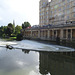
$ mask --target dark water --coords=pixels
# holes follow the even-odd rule
[[[24,48],[35,49],[36,51],[28,51],[20,49],[12,49],[12,50],[1,47],[0,48],[0,75],[75,75],[75,54],[74,49],[66,47],[59,46],[55,45],[49,45],[40,43],[33,41],[24,40],[22,41],[18,41],[20,42],[14,41],[15,42],[0,41],[0,45],[3,46],[7,45],[5,44],[10,44],[15,47]],[[40,51],[37,51],[38,49]]]

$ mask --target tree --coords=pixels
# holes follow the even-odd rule
[[[2,37],[4,30],[2,25],[0,28],[0,37]]]
[[[21,41],[23,38],[22,34],[20,33],[18,34],[17,35],[17,41]]]
[[[7,36],[6,30],[7,32],[7,26],[5,26],[3,27],[4,31],[4,35],[5,33]]]
[[[24,29],[30,26],[31,26],[29,22],[24,22],[22,25],[23,30]]]
[[[19,34],[21,29],[22,29],[22,26],[17,25],[15,28],[15,35]]]
[[[5,30],[7,30],[7,26],[1,26],[0,29],[0,37],[5,37],[7,31]]]
[[[8,27],[12,29],[12,33],[14,33],[15,29],[15,27],[11,22],[10,24],[9,22]]]
[[[9,23],[7,27],[6,34],[7,32],[8,36],[11,36],[12,33],[14,33],[14,25],[11,23]]]

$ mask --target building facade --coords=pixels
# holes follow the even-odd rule
[[[75,21],[75,0],[52,0],[50,4],[50,23],[55,25],[56,24],[65,24],[69,22],[70,23],[74,21]]]
[[[24,37],[27,38],[37,39],[38,38],[44,40],[51,40],[56,41],[56,38],[59,37],[60,37],[60,40],[68,40],[72,41],[73,40],[74,42],[75,38],[75,0],[51,0],[51,2],[50,2],[47,0],[40,0],[39,5],[39,26],[35,27],[31,27],[30,29],[26,29],[24,32]]]
[[[50,2],[47,0],[40,0],[39,7],[39,12],[40,10],[39,15],[40,15],[39,18],[39,25],[49,25],[47,24],[55,25],[62,24],[71,23],[75,21],[75,0],[51,0],[51,2]]]
[[[40,0],[39,5],[39,24],[40,26],[44,25],[48,25],[49,23],[49,18],[50,12],[49,14],[50,10],[50,5],[48,1],[49,0]]]

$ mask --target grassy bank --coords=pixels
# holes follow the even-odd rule
[[[7,38],[3,38],[4,40],[11,41],[16,40],[16,37],[11,37]]]

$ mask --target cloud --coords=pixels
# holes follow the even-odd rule
[[[1,16],[0,18],[0,21],[3,20]]]
[[[14,19],[16,23],[16,24],[20,25],[25,21],[29,21],[31,24],[32,25],[38,24],[39,22],[39,1],[37,0],[29,0],[31,1],[27,0],[0,0],[0,16],[2,17],[3,21],[3,22],[0,23],[1,26],[1,23],[5,24],[6,26],[9,22],[13,22]]]

